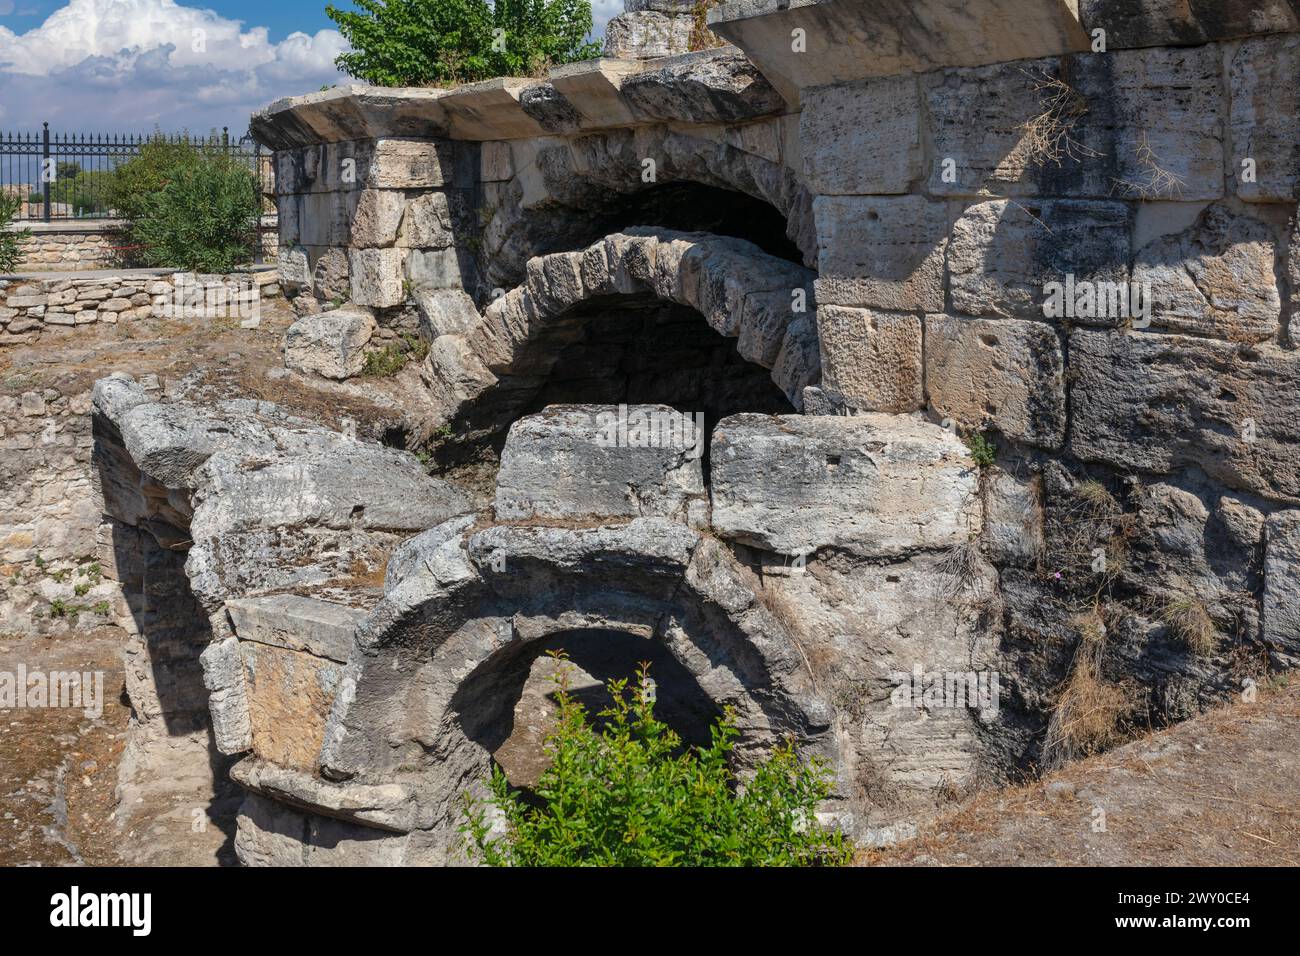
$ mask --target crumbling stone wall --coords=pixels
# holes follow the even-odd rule
[[[167,447],[214,463],[172,472],[169,489],[192,489],[208,518],[185,566],[216,638],[202,658],[218,750],[240,758],[231,773],[248,792],[236,843],[246,863],[453,862],[457,799],[479,785],[502,743],[499,723],[533,650],[581,630],[654,640],[690,675],[711,704],[741,712],[744,760],[787,733],[833,764],[837,789],[825,812],[865,843],[891,839],[935,805],[1107,744],[1133,729],[1185,717],[1294,662],[1300,647],[1300,489],[1293,331],[1300,287],[1299,21],[1294,1],[1172,12],[1162,3],[924,0],[910,7],[829,0],[808,4],[724,3],[709,23],[740,46],[682,57],[573,65],[542,81],[504,79],[448,91],[343,89],[273,104],[252,125],[278,156],[286,288],[317,321],[292,333],[344,376],[366,322],[419,330],[430,348],[421,372],[448,425],[484,410],[506,434],[493,503],[449,502],[437,521],[386,526],[384,592],[358,605],[333,594],[285,604],[312,535],[243,530],[238,494],[274,495],[281,465],[240,468],[258,436],[223,437],[221,455],[183,428]],[[600,310],[652,297],[692,309],[780,386],[797,415],[732,414],[711,430],[709,476],[677,448],[604,445],[591,428],[613,405],[488,405],[510,390],[545,397],[556,359]],[[650,200],[667,183],[726,190],[774,208],[797,255],[781,255],[690,224],[625,220],[664,212]],[[335,641],[307,640],[340,604],[365,613]],[[343,469],[330,468],[330,522],[359,500]],[[136,399],[101,415],[165,421],[177,413]],[[362,512],[410,491],[377,477]],[[953,703],[951,675],[989,678]],[[130,459],[142,463],[152,443],[123,435]],[[1074,715],[1106,714],[1082,735]]]

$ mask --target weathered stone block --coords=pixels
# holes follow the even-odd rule
[[[711,454],[712,526],[723,537],[782,554],[806,554],[828,546],[846,548],[859,555],[877,557],[895,556],[922,549],[951,547],[967,540],[979,531],[978,474],[965,446],[952,434],[938,426],[910,418],[878,414],[854,416],[771,416],[744,414],[723,419],[714,431]]]
[[[257,597],[233,599],[225,603],[238,639],[305,653],[345,664],[351,652],[355,627],[366,615],[364,610],[292,594],[279,594]]]
[[[1072,420],[1069,449],[1077,457],[1144,472],[1165,473],[1192,464],[1231,487],[1249,490],[1274,499],[1300,502],[1300,422],[1294,412],[1295,384],[1300,373],[1300,354],[1269,345],[1251,346],[1185,336],[1076,330],[1070,337],[1071,397]]]
[[[468,204],[462,191],[441,191],[423,194],[410,200],[401,219],[401,228],[395,240],[400,247],[439,249],[447,248],[455,243],[458,233],[468,237],[465,232],[469,219]]]
[[[823,387],[850,408],[865,411],[898,413],[914,411],[923,407],[922,322],[918,316],[824,305],[817,312]]]
[[[1277,251],[1272,227],[1248,216],[1236,215],[1218,204],[1207,209],[1191,230],[1150,243],[1136,254],[1133,271],[1134,283],[1150,285],[1152,303],[1151,324],[1179,332],[1193,333],[1238,341],[1262,341],[1277,336],[1282,305],[1275,274]]]
[[[471,297],[457,288],[444,290],[418,290],[414,295],[420,319],[421,330],[425,338],[431,341],[443,335],[464,333],[478,326],[483,321]]]
[[[302,372],[317,374],[327,378],[341,380],[360,374],[365,364],[365,347],[378,327],[369,313],[349,310],[336,310],[329,312],[310,315],[296,321],[286,332],[284,344],[284,357],[286,367]]]
[[[688,501],[704,494],[701,460],[707,435],[694,417],[660,405],[610,406],[551,406],[542,412],[519,419],[511,428],[502,454],[495,499],[498,520],[595,516],[685,516]]]
[[[829,86],[804,92],[799,131],[802,147],[804,176],[818,194],[906,194],[910,183],[921,175],[922,156],[919,97],[916,78],[909,76],[870,79],[854,83]]]
[[[338,663],[305,653],[253,642],[240,641],[240,652],[244,664],[253,753],[271,762],[300,769],[314,769],[323,739],[324,728],[343,669]]]
[[[1105,30],[1107,47],[1114,50],[1136,47],[1196,44],[1268,32],[1293,32],[1300,29],[1300,10],[1292,0],[1218,0],[1208,3],[1183,0],[1079,0],[1079,19],[1089,32],[1099,29]]]
[[[1288,656],[1294,664],[1300,661],[1300,511],[1290,510],[1275,513],[1268,518],[1265,529],[1265,556],[1263,610],[1263,639],[1271,648]]]
[[[456,151],[462,147],[452,141],[424,139],[380,139],[374,142],[374,150],[363,178],[359,178],[365,185],[381,189],[416,189],[440,187],[455,184]]]
[[[604,39],[604,55],[612,58],[641,59],[688,53],[695,20],[689,15],[675,16],[652,10],[626,12],[613,17],[607,23]]]
[[[816,283],[817,301],[822,304],[861,306],[897,311],[940,311],[943,307],[943,260],[950,220],[947,205],[916,196],[890,198],[858,197],[818,197],[813,204],[817,226],[819,277]]]
[[[1070,274],[1078,281],[1124,283],[1128,281],[1130,213],[1122,203],[1066,200],[1018,202],[999,200],[974,205],[965,211],[953,227],[948,256],[952,304],[955,310],[969,315],[1042,316],[1047,283],[1064,283]],[[1079,322],[1117,325],[1122,317],[1080,318]]]
[[[363,189],[350,195],[353,210],[351,214],[350,245],[357,248],[376,248],[392,246],[397,239],[398,228],[403,219],[403,214],[406,207],[406,198],[403,192],[391,190]]]
[[[430,290],[474,288],[474,268],[472,256],[467,250],[453,246],[439,249],[413,249],[406,253],[405,274],[414,291]]]
[[[1033,474],[1022,476],[1010,473],[997,465],[986,469],[984,488],[984,524],[983,539],[990,558],[996,563],[1032,566],[1044,552],[1044,507],[1041,477]]]
[[[351,301],[357,305],[382,308],[400,305],[406,298],[403,273],[404,250],[392,248],[388,249],[356,249],[347,251],[347,259],[350,281]]]
[[[1243,42],[1231,59],[1229,73],[1233,153],[1230,162],[1238,196],[1247,201],[1258,202],[1294,201],[1300,197],[1300,86],[1300,35],[1248,39]],[[1243,163],[1246,159],[1253,161],[1255,182],[1246,182],[1243,177]]]
[[[932,125],[934,168],[928,171],[931,194],[961,196],[981,195],[1169,199],[1215,199],[1223,196],[1222,156],[1224,125],[1220,53],[1213,47],[1185,49],[1147,49],[1002,64],[974,69],[952,69],[931,75],[922,81]]]
[[[938,314],[926,316],[926,387],[935,413],[972,428],[991,426],[1009,438],[1052,450],[1060,448],[1065,438],[1066,410],[1063,355],[1057,331],[1046,323],[1015,320],[970,319]]]

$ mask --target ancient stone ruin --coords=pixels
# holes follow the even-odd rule
[[[344,87],[277,102],[253,118],[256,136],[276,152],[282,287],[300,317],[284,340],[284,364],[296,373],[352,382],[386,330],[423,340],[422,392],[388,446],[331,430],[265,401],[165,402],[123,376],[100,380],[93,399],[95,462],[112,531],[113,570],[131,609],[133,729],[127,775],[182,767],[243,790],[235,847],[244,864],[456,863],[463,794],[481,789],[494,760],[522,787],[537,777],[551,650],[564,649],[590,686],[650,660],[665,718],[692,741],[727,707],[741,727],[740,768],[783,739],[828,762],[837,784],[823,815],[866,846],[891,841],[944,803],[1195,713],[1300,660],[1300,362],[1291,327],[1300,315],[1300,1],[1172,4],[1156,0],[826,0],[796,4],[735,0],[711,9],[707,26],[726,44],[690,53],[694,4],[632,0],[610,27],[605,58],[558,69],[545,79],[503,79],[445,90]]]

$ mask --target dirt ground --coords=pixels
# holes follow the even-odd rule
[[[124,637],[118,628],[106,627],[87,632],[44,637],[0,636],[0,671],[15,673],[21,662],[29,673],[58,671],[103,672],[103,714],[93,719],[77,708],[0,709],[0,865],[112,865],[122,862],[116,850],[119,837],[115,821],[117,775],[130,709],[125,703],[121,650]]]
[[[921,829],[916,839],[897,846],[862,854],[859,863],[869,865],[1300,866],[1300,679],[1260,691],[1254,703],[1238,702],[1070,766],[1028,786],[980,794]]]

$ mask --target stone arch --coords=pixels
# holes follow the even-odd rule
[[[745,240],[651,228],[635,228],[611,235],[581,250],[536,257],[528,261],[525,282],[494,300],[477,323],[434,336],[424,376],[450,422],[469,413],[489,389],[518,390],[516,384],[547,374],[564,342],[564,324],[580,305],[598,300],[645,295],[694,309],[720,335],[736,340],[737,351],[744,360],[770,370],[772,380],[796,410],[802,410],[804,389],[821,381],[812,270],[766,254]],[[508,425],[509,413],[497,416]]]
[[[792,739],[805,754],[831,755],[831,707],[821,698],[793,631],[765,603],[755,578],[718,542],[670,519],[650,518],[579,528],[500,524],[481,528],[471,515],[452,520],[407,542],[391,560],[385,598],[362,624],[327,726],[320,758],[321,774],[346,792],[366,795],[368,822],[399,832],[420,833],[422,841],[452,853],[463,793],[484,783],[493,757],[481,734],[464,723],[466,706],[502,689],[495,677],[516,664],[529,647],[558,634],[580,630],[615,632],[655,642],[679,664],[718,711],[732,710],[741,733],[736,759],[740,769],[781,740]]]
[[[818,252],[812,194],[781,159],[779,121],[770,119],[742,127],[703,127],[686,133],[663,124],[612,130],[578,136],[515,143],[514,172],[509,180],[491,184],[484,233],[484,264],[489,283],[504,288],[519,282],[524,264],[530,258],[585,245],[602,232],[594,232],[629,198],[667,184],[694,183],[729,191],[764,202],[785,218],[785,234],[801,253],[804,265],[816,269]],[[654,159],[654,178],[647,182],[643,162]]]

